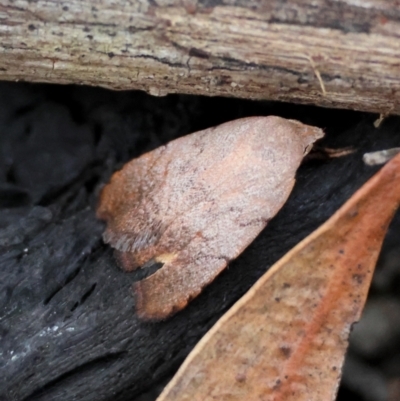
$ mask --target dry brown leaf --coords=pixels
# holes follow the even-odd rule
[[[117,250],[117,256],[123,268],[130,271],[151,261],[162,262],[164,266],[149,277],[134,284],[137,312],[140,317],[146,319],[163,319],[183,308],[192,299],[224,269],[229,261],[237,257],[254,239],[284,204],[292,189],[297,168],[315,140],[323,136],[322,130],[291,120],[271,116],[267,117],[254,117],[233,121],[180,138],[127,163],[122,170],[114,174],[109,184],[103,189],[97,213],[98,217],[107,221],[107,228],[104,234],[104,240]]]
[[[385,166],[371,179],[337,212],[323,225],[294,248],[273,266],[216,324],[205,336],[190,354],[176,375],[159,397],[158,401],[262,400],[267,401],[330,401],[335,399],[350,330],[353,323],[359,319],[367,294],[375,265],[387,227],[400,201],[400,154]]]

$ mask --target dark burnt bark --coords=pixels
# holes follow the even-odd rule
[[[0,399],[9,401],[52,400],[72,401],[131,400],[172,373],[194,345],[210,327],[276,260],[330,216],[378,168],[365,166],[362,161],[362,152],[400,146],[400,118],[391,117],[378,129],[373,127],[374,115],[285,104],[179,96],[157,99],[139,92],[119,93],[87,88],[2,84],[0,88],[0,333]],[[322,145],[332,148],[354,147],[355,153],[341,158],[309,160],[300,168],[295,189],[284,208],[242,255],[183,311],[165,322],[144,324],[136,318],[130,284],[143,276],[145,271],[128,274],[118,269],[111,250],[101,239],[103,224],[94,218],[98,191],[114,171],[129,159],[183,134],[243,116],[270,114],[293,118],[324,128],[327,134]]]

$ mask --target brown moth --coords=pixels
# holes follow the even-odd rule
[[[233,401],[252,400],[275,401],[335,401],[351,327],[359,319],[366,300],[374,270],[387,229],[400,203],[400,155],[397,155],[365,184],[326,222],[293,248],[270,268],[254,285],[211,329],[194,348],[171,381],[156,401]]]
[[[234,259],[249,245],[285,203],[294,185],[296,171],[305,155],[310,151],[313,143],[324,135],[322,130],[296,121],[273,116],[245,118],[233,121],[179,138],[127,163],[122,169],[114,174],[101,193],[97,216],[108,223],[103,237],[104,241],[116,249],[116,257],[124,270],[131,271],[150,262],[161,262],[164,266],[147,278],[133,284],[138,316],[147,320],[164,319],[182,309]]]

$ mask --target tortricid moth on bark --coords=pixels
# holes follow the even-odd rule
[[[119,171],[114,174],[101,193],[97,214],[98,218],[106,221],[107,227],[103,235],[104,241],[112,246],[121,267],[126,271],[132,271],[151,261],[164,263],[158,271],[133,285],[137,312],[142,319],[149,320],[165,319],[185,307],[190,300],[194,298],[234,259],[249,245],[281,208],[286,201],[294,185],[296,172],[303,158],[310,150],[313,143],[324,135],[321,129],[275,116],[243,118],[182,137],[130,161]]]

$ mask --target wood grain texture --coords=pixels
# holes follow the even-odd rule
[[[264,0],[256,1],[232,0],[149,0],[118,2],[110,0],[73,0],[66,2],[55,0],[0,0],[0,79],[39,82],[87,84],[116,89],[140,89],[157,96],[175,93],[230,96],[253,99],[273,99],[385,113],[400,113],[400,14],[399,1],[372,0],[361,2],[353,0],[331,1],[326,0],[285,2]]]

